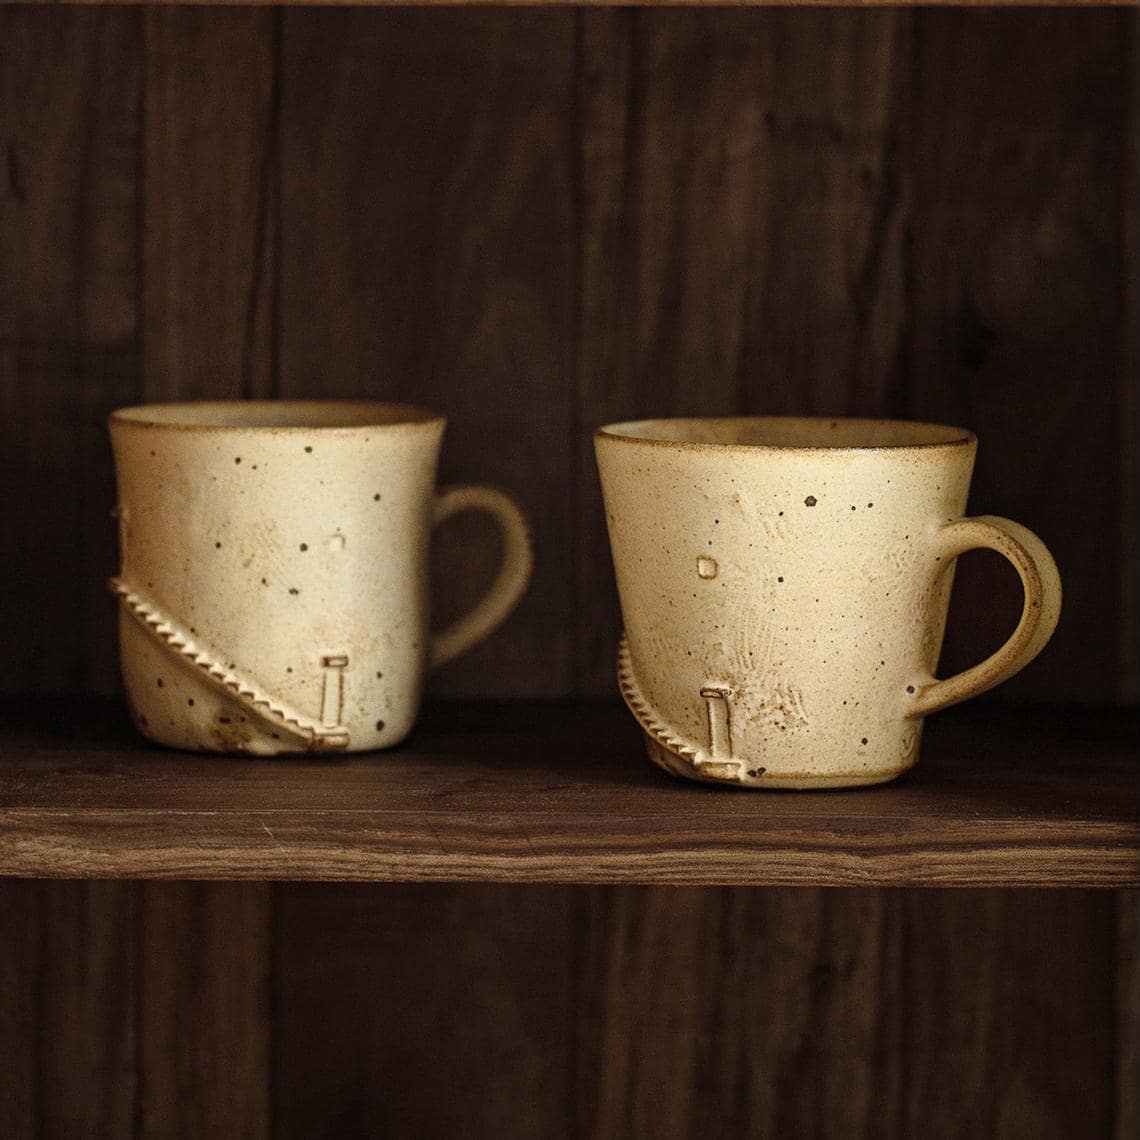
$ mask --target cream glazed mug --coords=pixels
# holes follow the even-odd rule
[[[409,733],[418,711],[425,672],[458,656],[491,633],[518,603],[531,577],[531,534],[520,508],[505,493],[479,485],[435,490],[437,460],[446,420],[434,412],[408,405],[365,402],[232,402],[144,405],[115,411],[109,421],[118,485],[121,573],[109,584],[120,600],[121,659],[128,704],[138,729],[157,743],[181,749],[259,754],[380,749],[397,744]],[[433,525],[467,509],[488,512],[503,530],[504,552],[497,578],[472,611],[438,636],[429,634],[428,549]]]
[[[1023,668],[1045,645],[1060,618],[1061,586],[1056,564],[1039,538],[1018,523],[994,516],[963,518],[977,443],[971,431],[895,420],[776,418],[655,419],[598,428],[595,441],[624,626],[618,664],[621,693],[644,731],[649,757],[676,776],[761,788],[826,788],[875,784],[893,779],[916,763],[924,716],[990,689]],[[1000,649],[978,665],[947,679],[935,679],[957,556],[974,548],[992,548],[1012,562],[1024,587],[1024,609],[1014,632]]]

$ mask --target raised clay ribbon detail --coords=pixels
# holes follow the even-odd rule
[[[640,689],[634,673],[627,637],[623,632],[619,642],[617,661],[617,675],[620,692],[630,710],[644,731],[658,747],[657,761],[674,774],[692,777],[695,772],[700,778],[725,782],[741,782],[746,766],[739,760],[710,755],[688,741],[677,736],[658,716]],[[710,721],[710,734],[716,731]],[[672,758],[672,764],[665,756]]]
[[[127,611],[165,648],[171,650],[196,670],[204,681],[244,705],[264,720],[306,744],[312,751],[341,750],[348,747],[349,733],[340,726],[329,727],[278,701],[249,680],[223,667],[215,655],[198,643],[155,605],[120,579],[112,577],[107,584]]]

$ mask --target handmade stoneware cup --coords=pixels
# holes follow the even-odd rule
[[[426,670],[451,660],[488,635],[510,613],[524,592],[532,570],[530,535],[521,511],[507,495],[487,487],[461,486],[435,492],[436,466],[445,420],[433,412],[407,405],[355,402],[220,402],[155,405],[117,410],[109,419],[118,482],[121,572],[110,584],[121,600],[120,639],[126,695],[136,724],[149,739],[175,748],[260,754],[385,748],[404,739],[417,715]],[[436,637],[429,633],[428,550],[433,525],[467,509],[489,512],[501,527],[505,547],[501,567],[487,594],[470,613]]]
[[[644,731],[650,758],[677,776],[761,788],[840,788],[889,781],[916,763],[924,715],[984,692],[1021,669],[1044,647],[1060,616],[1061,586],[1055,563],[1042,542],[1022,525],[994,516],[963,518],[976,449],[976,437],[966,430],[921,423],[844,419],[728,418],[656,420],[609,425],[594,437],[625,629],[619,652],[619,684],[625,699]],[[1024,611],[1009,641],[985,661],[948,679],[935,680],[956,557],[974,548],[994,549],[1012,562],[1024,586]]]

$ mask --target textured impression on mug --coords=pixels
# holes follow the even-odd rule
[[[709,741],[708,750],[710,758],[714,761],[724,761],[732,759],[732,744],[729,700],[731,693],[728,688],[717,686],[703,686],[700,691],[701,697],[705,699],[707,708]]]
[[[348,656],[343,654],[322,655],[321,661],[323,672],[322,711],[321,718],[323,727],[334,728],[340,725],[342,716],[344,697],[344,671],[348,664]]]
[[[708,580],[715,579],[718,573],[718,564],[715,558],[704,555],[697,556],[697,570],[698,576],[702,579]]]
[[[794,682],[770,673],[766,678],[757,701],[757,710],[753,715],[751,723],[758,727],[786,731],[808,726],[810,721],[804,706],[804,696],[802,691]]]
[[[784,511],[770,507],[760,508],[753,497],[745,493],[737,492],[732,495],[731,503],[748,523],[761,529],[769,542],[779,542],[788,538],[788,527]]]

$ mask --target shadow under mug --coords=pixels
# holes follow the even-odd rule
[[[984,692],[1023,668],[1046,644],[1060,616],[1061,584],[1055,563],[1042,542],[1022,525],[995,516],[963,518],[978,441],[969,430],[899,421],[773,417],[653,420],[609,425],[596,431],[595,442],[625,630],[617,663],[622,694],[644,731],[650,757],[666,770],[688,778],[754,787],[806,788],[855,786],[891,780],[916,763],[924,715]],[[935,679],[957,556],[976,547],[993,549],[1010,560],[1024,584],[1024,611],[1010,639],[984,662],[945,680]]]
[[[437,461],[446,421],[441,415],[413,406],[385,402],[183,402],[114,411],[109,421],[117,478],[122,573],[110,583],[120,600],[121,659],[128,703],[139,730],[156,742],[182,749],[263,754],[385,748],[401,742],[416,719],[426,670],[451,660],[490,634],[518,603],[531,577],[531,536],[522,511],[509,496],[486,486],[458,486],[435,492]],[[428,553],[432,526],[454,513],[483,510],[497,520],[505,541],[501,567],[487,594],[465,617],[437,636],[429,634]]]

